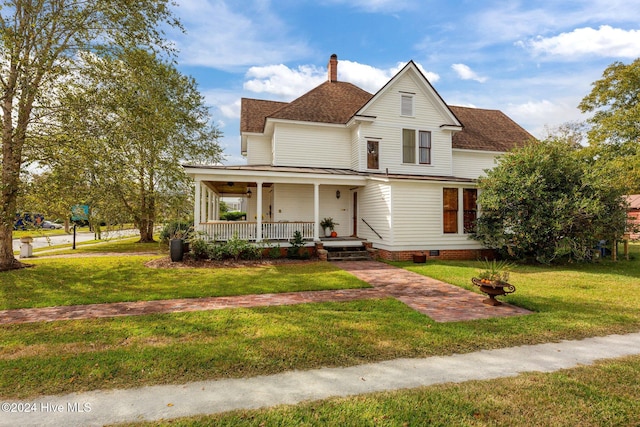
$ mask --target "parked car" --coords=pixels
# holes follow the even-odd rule
[[[44,220],[46,221],[42,221],[41,226],[41,228],[46,229],[62,229],[63,227],[62,225],[54,223],[50,221]]]

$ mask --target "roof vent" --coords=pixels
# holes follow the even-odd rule
[[[331,82],[336,82],[337,80],[337,69],[338,61],[337,56],[336,54],[332,54],[329,61],[328,66],[328,80]]]

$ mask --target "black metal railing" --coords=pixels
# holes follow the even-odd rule
[[[382,241],[383,239],[383,238],[368,222],[363,218],[360,219],[377,235]]]

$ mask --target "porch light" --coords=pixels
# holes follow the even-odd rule
[[[251,198],[252,194],[252,192],[249,188],[246,193],[247,198]]]
[[[336,190],[336,198],[339,199],[340,199],[341,195],[340,190]]]

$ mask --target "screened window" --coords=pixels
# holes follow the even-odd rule
[[[412,116],[414,115],[413,108],[413,95],[406,94],[402,94],[401,97],[401,115],[404,116]]]
[[[475,233],[476,229],[477,211],[477,189],[463,189],[463,225],[464,233]]]
[[[415,141],[415,137],[416,131],[412,129],[403,129],[403,163],[416,163],[415,157],[416,157]]]
[[[443,188],[443,233],[458,233],[458,188]]]
[[[424,164],[431,164],[431,132],[425,131],[419,131],[419,163]]]
[[[379,169],[379,141],[367,141],[367,169]]]

